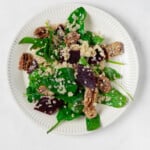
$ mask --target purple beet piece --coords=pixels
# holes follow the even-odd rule
[[[70,50],[69,52],[70,56],[68,60],[69,63],[72,64],[77,63],[79,61],[80,57],[80,51],[78,50]]]
[[[59,100],[58,100],[55,98],[51,99],[48,97],[42,97],[39,101],[34,108],[34,109],[39,111],[50,115],[56,112],[58,108],[62,107],[63,105],[63,101]]]
[[[34,59],[32,62],[32,63],[28,69],[27,72],[28,73],[30,74],[31,73],[36,69],[38,68],[38,64],[36,60]]]
[[[93,73],[91,69],[83,66],[84,65],[78,65],[77,68],[77,77],[76,75],[77,79],[77,82],[83,86],[93,89],[96,87],[96,80],[97,82],[96,78]]]
[[[96,64],[103,60],[104,60],[104,56],[101,56],[99,51],[96,49],[96,56],[92,57],[89,57],[88,62],[90,64]]]

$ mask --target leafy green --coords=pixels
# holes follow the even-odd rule
[[[126,64],[118,61],[111,60],[107,60],[108,63],[119,65],[124,65]]]
[[[64,106],[64,107],[60,109],[57,115],[57,123],[48,130],[47,133],[48,133],[55,129],[61,122],[66,121],[70,121],[77,118],[81,116],[81,114],[78,114],[71,111],[68,107]]]
[[[75,93],[77,89],[77,86],[75,82],[74,71],[72,68],[61,68],[57,70],[54,75],[52,75],[49,79],[49,84],[50,86],[48,88],[57,95],[60,95],[58,96],[63,95],[69,93],[67,92]]]
[[[90,131],[98,129],[100,127],[101,127],[100,117],[98,113],[96,117],[91,119],[87,118],[86,119],[86,127],[88,131]]]
[[[28,37],[24,37],[24,38],[20,40],[19,44],[32,44],[32,45],[30,49],[40,48],[44,47],[47,41],[47,38],[42,38],[44,39],[38,38]]]
[[[70,26],[73,30],[73,28],[76,29],[77,32],[81,34],[85,33],[84,32],[84,25],[85,27],[84,22],[86,18],[87,14],[86,10],[82,7],[80,7],[78,8],[71,13],[67,20],[68,20],[67,29],[70,33],[71,31]]]
[[[118,108],[120,108],[126,105],[128,101],[126,97],[127,96],[124,96],[121,92],[120,93],[117,89],[113,88],[112,89],[110,92],[101,94],[105,97],[104,98],[102,102],[100,103],[105,104],[106,104],[106,105]]]
[[[120,79],[122,77],[121,74],[114,69],[110,67],[105,67],[103,71],[104,71],[106,77],[107,77],[112,81],[117,80],[115,79]]]
[[[78,63],[82,65],[87,66],[88,64],[87,59],[84,57],[80,57],[79,62]]]
[[[87,41],[88,41],[89,45],[93,45],[100,44],[104,41],[104,38],[100,37],[99,35],[95,35],[94,33],[90,31],[86,31],[85,33],[81,35],[81,39]]]

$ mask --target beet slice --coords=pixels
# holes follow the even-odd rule
[[[78,50],[70,50],[69,52],[70,56],[68,60],[69,63],[72,64],[77,63],[79,61],[80,57],[80,51]]]
[[[96,64],[105,59],[105,57],[99,54],[101,53],[96,49],[96,55],[93,57],[89,57],[88,62],[90,64]]]
[[[50,115],[56,112],[58,108],[62,107],[63,105],[63,101],[59,100],[58,100],[55,98],[51,99],[48,97],[42,97],[39,101],[34,108],[34,109],[39,111]]]
[[[34,59],[28,69],[27,72],[28,73],[30,74],[31,73],[36,69],[38,68],[38,64],[36,60]]]
[[[97,82],[96,78],[93,73],[91,69],[87,67],[85,67],[82,65],[78,65],[77,68],[77,77],[76,75],[77,79],[77,82],[83,86],[93,89],[96,88],[96,80]]]

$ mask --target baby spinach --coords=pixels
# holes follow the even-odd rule
[[[105,39],[99,36],[100,35],[95,35],[94,33],[90,31],[86,31],[85,33],[81,35],[81,39],[86,41],[90,44],[88,45],[92,45],[101,44],[104,40]]]
[[[62,107],[64,108],[59,109],[58,113],[57,114],[57,123],[48,130],[47,133],[48,133],[55,129],[61,122],[66,121],[70,121],[77,118],[81,116],[81,114],[78,114],[73,112],[66,106]]]
[[[98,113],[96,117],[91,119],[87,118],[86,119],[86,127],[88,131],[90,131],[98,129],[100,126],[101,128],[101,123],[99,114]]]
[[[120,79],[122,77],[120,73],[114,69],[110,67],[105,67],[103,71],[104,71],[106,77],[107,77],[112,81],[117,80],[115,79]]]
[[[80,57],[78,64],[80,64],[84,66],[88,66],[89,65],[87,59],[86,58],[82,56],[83,57]]]
[[[118,108],[120,108],[126,105],[128,101],[126,97],[127,96],[124,96],[121,92],[120,93],[117,89],[113,88],[112,89],[110,92],[102,94],[104,96],[104,100],[100,103],[105,104],[106,104],[106,105]]]
[[[76,29],[77,32],[81,34],[85,33],[84,32],[84,25],[85,27],[84,22],[86,18],[87,14],[86,10],[82,7],[80,7],[78,8],[71,13],[67,20],[68,20],[67,27],[67,29],[70,33],[72,29]]]

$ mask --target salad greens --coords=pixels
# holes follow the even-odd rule
[[[19,44],[30,44],[30,49],[33,53],[23,53],[19,62],[19,69],[27,72],[29,81],[28,86],[26,89],[26,95],[29,103],[36,103],[36,104],[34,109],[47,114],[50,115],[56,112],[57,113],[56,122],[47,132],[48,133],[55,129],[59,125],[65,121],[69,121],[85,116],[86,129],[89,131],[95,130],[101,127],[100,115],[95,106],[96,103],[99,104],[98,98],[102,98],[100,103],[106,105],[118,108],[125,106],[128,102],[127,97],[118,90],[112,86],[111,82],[116,82],[117,79],[121,79],[122,75],[115,69],[107,66],[108,63],[123,65],[123,63],[108,59],[121,54],[123,50],[123,44],[120,42],[115,42],[111,44],[103,44],[104,38],[94,32],[85,30],[86,17],[88,16],[87,11],[83,7],[79,7],[72,12],[67,19],[66,24],[50,25],[47,21],[46,26],[37,28],[34,32],[34,37],[25,37],[20,40]]]

